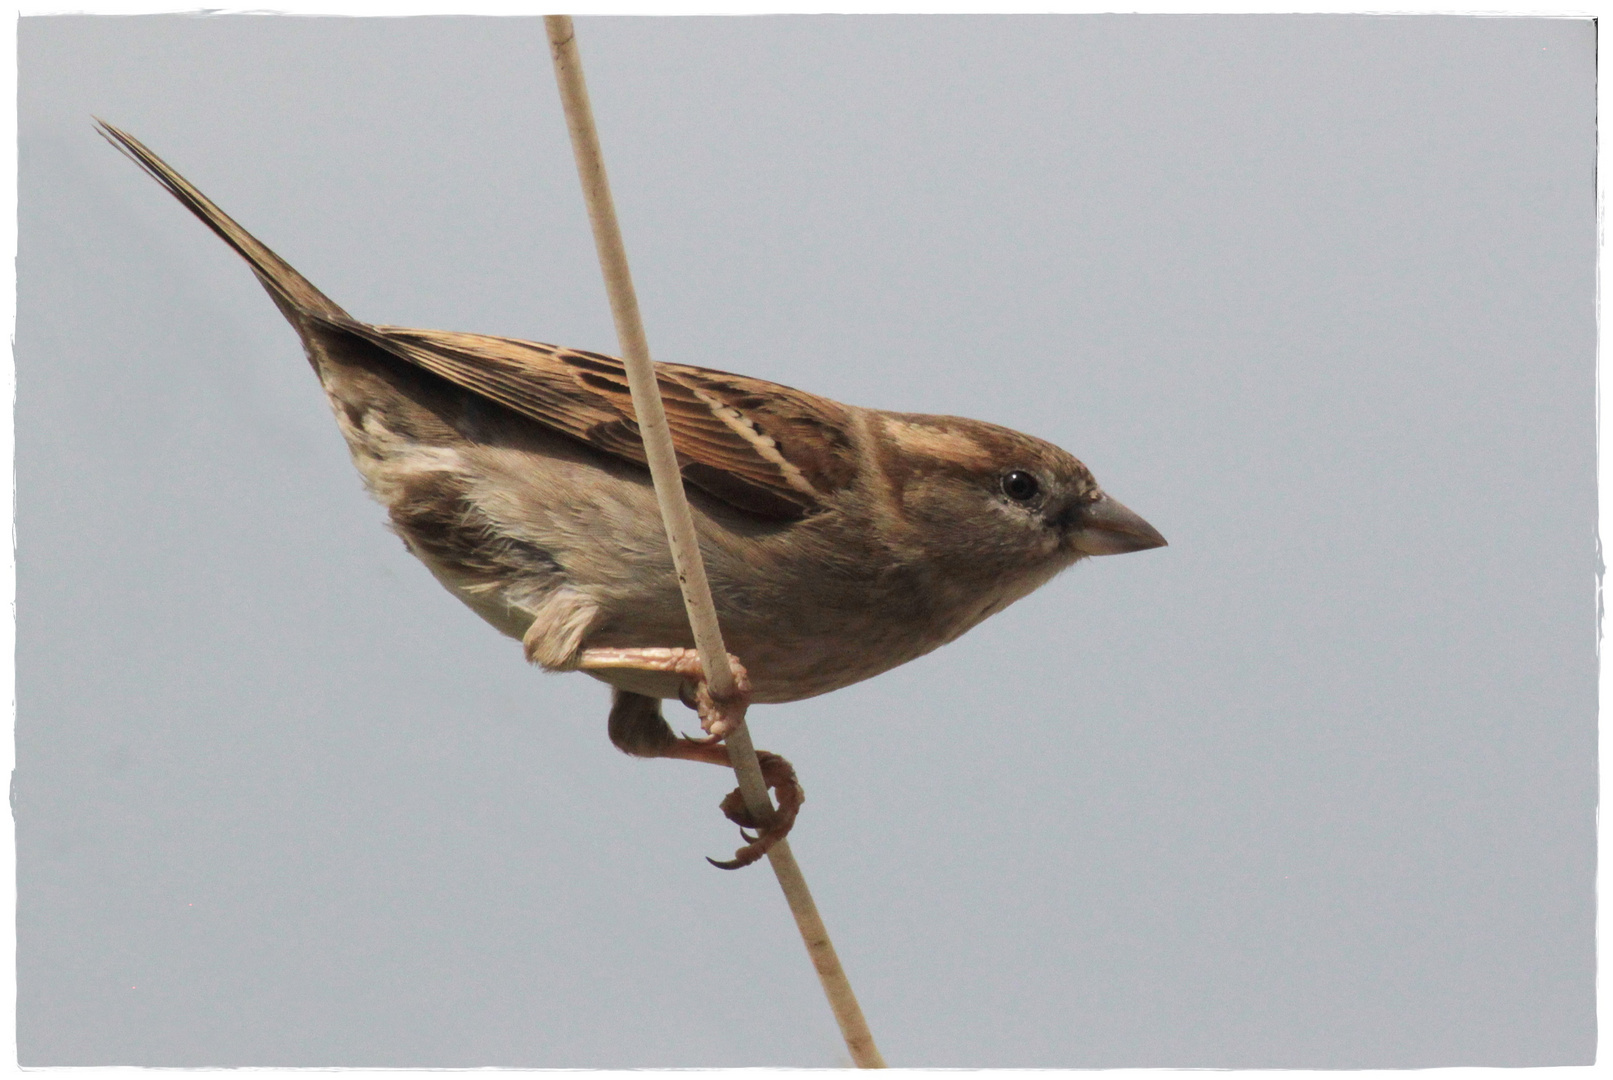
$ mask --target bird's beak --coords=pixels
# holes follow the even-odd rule
[[[1134,552],[1167,545],[1166,539],[1145,520],[1112,498],[1104,495],[1099,500],[1084,507],[1076,520],[1077,527],[1069,540],[1075,549],[1089,556],[1098,556]]]

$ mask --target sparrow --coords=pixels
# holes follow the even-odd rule
[[[722,712],[707,692],[656,501],[622,361],[601,353],[509,338],[368,324],[353,318],[135,138],[99,120],[100,133],[128,155],[244,259],[299,336],[366,488],[388,511],[392,529],[444,587],[500,632],[522,642],[526,658],[548,672],[586,672],[611,686],[608,738],[628,755],[727,763]],[[1106,493],[1079,460],[1049,442],[983,421],[857,407],[763,380],[700,367],[659,363],[656,372],[720,621],[744,697],[758,703],[788,703],[826,693],[882,673],[948,643],[1082,559],[1165,546],[1160,532]],[[764,776],[780,798],[780,814],[724,867],[752,862],[789,829],[803,796],[788,761],[764,753]],[[661,713],[666,698],[698,708],[705,738],[678,735]],[[735,794],[723,803],[730,818],[755,828]]]

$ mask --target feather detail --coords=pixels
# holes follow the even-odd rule
[[[827,499],[852,482],[857,468],[850,435],[851,411],[837,403],[762,380],[686,365],[656,364],[657,375],[681,470],[687,482],[743,511],[768,519],[797,520],[824,509]],[[624,366],[619,359],[601,354],[509,338],[366,324],[337,318],[331,324],[471,392],[606,453],[642,465],[645,458]]]

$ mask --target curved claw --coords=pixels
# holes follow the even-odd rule
[[[741,792],[737,789],[724,798],[721,807],[726,817],[742,826],[741,834],[747,842],[745,846],[737,850],[732,860],[720,861],[708,858],[708,862],[721,869],[736,869],[755,863],[774,845],[791,831],[804,799],[804,793],[789,762],[778,755],[762,751],[758,756],[762,768],[764,781],[777,793],[778,805],[771,823],[761,827],[745,805]],[[746,827],[758,830],[754,837],[743,832]]]

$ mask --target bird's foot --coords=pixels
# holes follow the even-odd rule
[[[733,859],[724,861],[707,858],[713,865],[723,869],[737,869],[754,863],[791,831],[804,799],[804,792],[797,779],[793,766],[783,756],[763,751],[758,753],[765,784],[777,794],[778,804],[770,822],[765,825],[758,823],[746,804],[741,790],[737,788],[722,801],[721,808],[726,816],[741,827],[746,845],[737,850]],[[747,828],[757,830],[754,836],[743,831]]]
[[[581,651],[578,667],[584,670],[630,669],[666,672],[681,676],[680,699],[699,714],[705,737],[679,737],[668,743],[642,749],[629,748],[630,752],[731,766],[728,749],[721,743],[742,724],[752,695],[748,675],[737,657],[728,655],[736,686],[732,693],[720,696],[713,693],[696,650],[685,648],[593,648]],[[708,860],[722,869],[735,869],[754,863],[791,831],[805,796],[790,762],[775,753],[758,752],[764,784],[777,794],[778,806],[763,822],[750,812],[738,788],[722,801],[723,814],[740,826],[746,844],[728,861]]]
[[[770,822],[761,825],[746,806],[740,789],[735,789],[720,804],[724,815],[744,829],[756,830],[755,836],[741,831],[747,844],[736,851],[734,859],[725,861],[707,860],[722,869],[735,869],[755,863],[791,831],[805,797],[792,765],[782,756],[763,750],[757,754],[765,784],[776,793],[778,804]],[[706,762],[726,766],[730,765],[727,749],[712,739],[680,738],[663,752],[662,756]]]
[[[607,648],[594,647],[582,651],[577,666],[583,670],[627,669],[666,672],[681,676],[680,699],[698,712],[707,743],[719,743],[742,722],[752,694],[748,674],[739,659],[732,654],[727,654],[735,684],[735,691],[730,695],[719,697],[712,693],[697,651],[680,647]]]
[[[700,726],[710,743],[718,743],[745,721],[745,710],[750,702],[750,676],[734,654],[727,654],[727,663],[734,673],[734,694],[720,697],[712,693],[697,651],[687,648],[586,648],[577,659],[577,667],[583,671],[618,671],[625,668],[634,671],[663,671],[682,676],[684,682],[677,693],[682,702],[700,714]]]
[[[712,692],[697,655],[693,656],[692,671],[683,673],[690,677],[680,689],[680,699],[687,706],[696,710],[708,741],[714,743],[721,741],[741,724],[751,699],[751,690],[748,674],[738,658],[729,653],[728,659],[734,676],[735,690],[731,695],[720,698]]]

